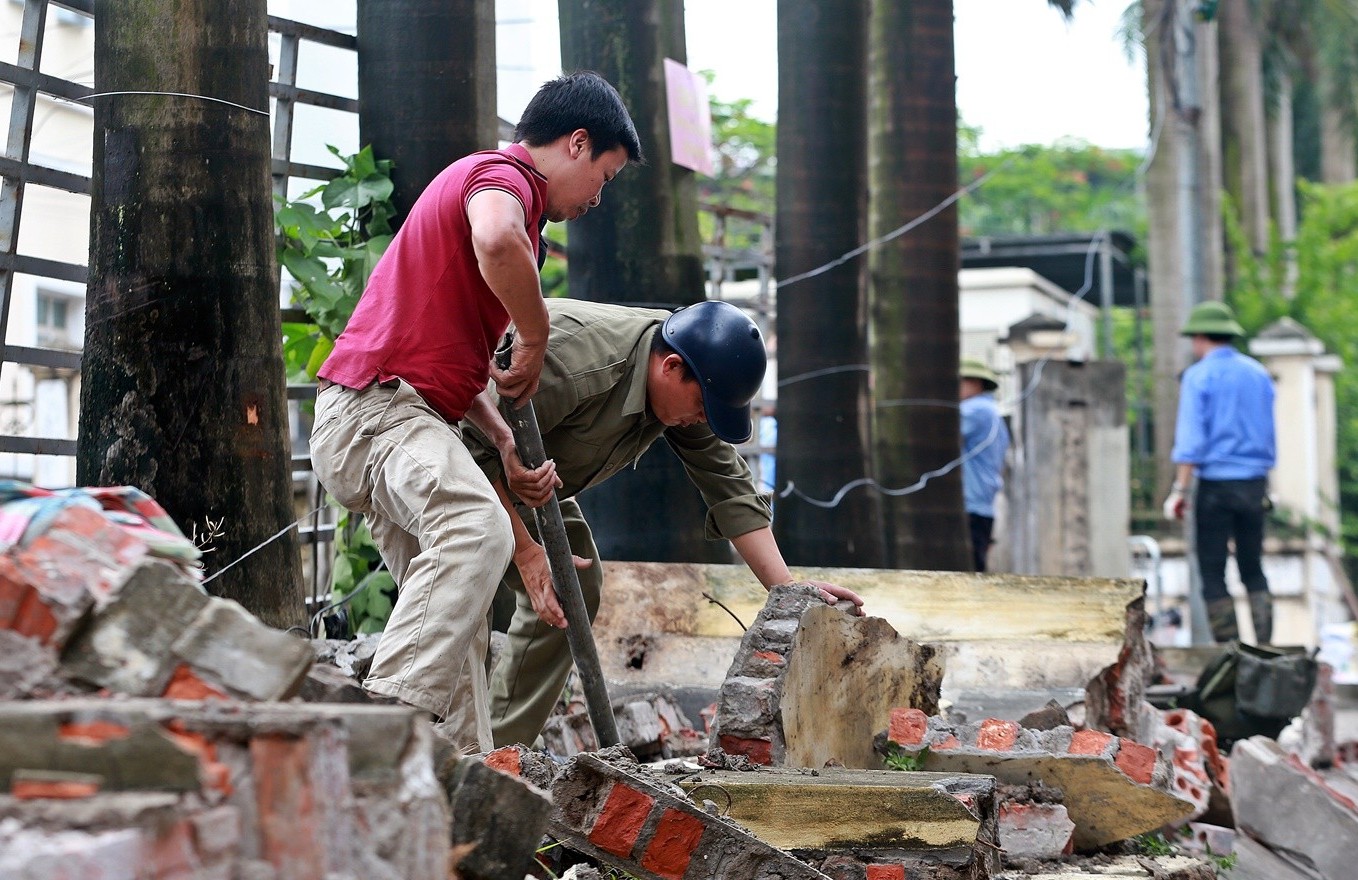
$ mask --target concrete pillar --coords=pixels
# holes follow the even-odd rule
[[[1009,568],[1018,574],[1126,576],[1129,564],[1127,546],[1129,508],[1128,485],[1129,444],[1126,424],[1125,367],[1118,361],[1100,361],[1081,364],[1050,361],[1020,363],[1017,384],[1025,393],[1014,415],[1012,471],[1004,489],[1009,513],[1006,537],[1010,547]]]

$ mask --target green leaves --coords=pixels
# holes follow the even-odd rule
[[[347,598],[348,618],[355,634],[381,632],[393,608],[397,590],[393,578],[387,570],[378,568],[381,557],[366,524],[358,514],[346,513],[341,517],[336,529],[336,554],[333,566],[332,601],[338,602]]]
[[[390,221],[395,212],[392,202],[391,161],[375,159],[369,146],[348,157],[331,145],[328,149],[344,162],[344,171],[329,182],[310,190],[294,201],[279,198],[275,213],[278,236],[278,262],[297,283],[293,301],[314,321],[310,331],[285,331],[285,354],[288,372],[295,381],[313,378],[333,346],[333,340],[343,331],[376,265],[394,237]],[[312,202],[319,195],[320,208]]]

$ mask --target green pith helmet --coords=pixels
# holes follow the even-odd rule
[[[1187,321],[1181,330],[1179,335],[1188,336],[1197,335],[1243,337],[1245,332],[1229,306],[1220,301],[1207,301],[1199,304],[1192,309]]]
[[[970,378],[981,382],[985,390],[995,390],[998,386],[998,381],[995,372],[978,359],[963,359],[960,363],[959,378]]]

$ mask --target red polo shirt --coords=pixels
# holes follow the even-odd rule
[[[539,238],[538,222],[545,209],[547,180],[534,167],[526,149],[516,143],[504,150],[479,152],[459,160],[441,172],[421,194],[383,257],[379,261],[352,316],[318,376],[358,390],[376,380],[403,379],[449,422],[460,419],[476,395],[487,386],[491,354],[510,322],[506,310],[481,276],[472,244],[466,208],[471,195],[486,189],[500,189],[516,196],[524,207],[525,227],[536,254]]]

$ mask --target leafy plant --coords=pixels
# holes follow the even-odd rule
[[[893,744],[884,759],[887,768],[891,770],[913,772],[922,770],[930,752],[929,747],[925,746],[917,752],[909,752]]]
[[[381,567],[381,556],[366,524],[359,515],[346,511],[337,522],[332,582],[332,602],[346,604],[351,628],[355,635],[381,632],[394,606],[396,587],[392,574]]]
[[[376,264],[393,239],[390,220],[396,211],[392,203],[391,160],[375,160],[370,145],[347,157],[330,145],[329,150],[344,163],[344,170],[336,178],[303,194],[296,201],[279,197],[274,216],[278,229],[278,261],[298,283],[293,301],[307,312],[312,324],[284,324],[284,347],[290,379],[313,378],[333,347],[333,341],[345,327]],[[319,210],[311,201],[319,195],[321,206]]]
[[[376,264],[394,238],[390,222],[396,211],[392,202],[391,160],[376,160],[369,146],[348,157],[331,145],[328,150],[345,164],[341,174],[292,201],[278,197],[275,214],[278,233],[277,260],[298,283],[293,301],[306,312],[312,323],[283,323],[284,356],[289,381],[312,381],[333,348],[334,340],[345,328]],[[353,633],[380,633],[392,610],[396,589],[391,574],[380,567],[381,557],[360,515],[344,512],[337,525],[331,601],[346,604]],[[319,195],[320,207],[312,203]]]
[[[1138,853],[1153,856],[1171,856],[1177,854],[1178,848],[1166,838],[1162,832],[1154,831],[1135,836],[1131,841],[1134,848]]]

